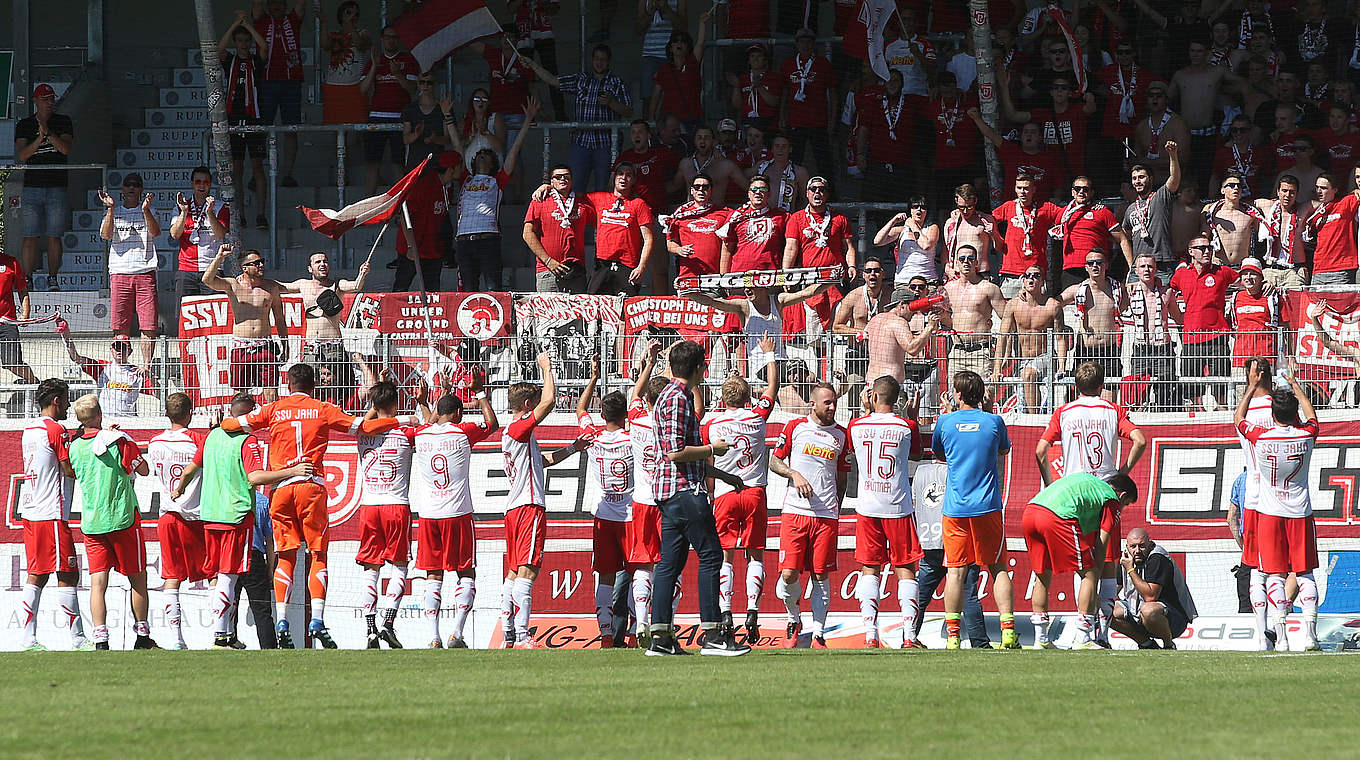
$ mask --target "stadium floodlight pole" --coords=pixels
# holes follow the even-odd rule
[[[203,70],[208,94],[208,108],[212,138],[212,145],[216,160],[214,173],[221,192],[221,199],[230,209],[231,218],[236,221],[228,226],[228,242],[233,246],[233,250],[240,250],[240,220],[245,219],[237,197],[232,166],[222,69],[218,62],[217,39],[213,22],[213,0],[194,0]]]
[[[999,121],[995,87],[994,63],[992,53],[990,20],[987,0],[969,0],[969,7],[977,71],[980,113],[984,121],[995,130],[998,126]],[[985,160],[992,209],[1001,204],[1003,175],[997,151],[990,141],[984,139]]]

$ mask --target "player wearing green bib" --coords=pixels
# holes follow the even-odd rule
[[[1081,577],[1078,599],[1077,635],[1073,648],[1102,648],[1090,639],[1094,630],[1097,601],[1097,586],[1107,540],[1121,540],[1101,529],[1102,515],[1108,510],[1117,510],[1137,500],[1137,488],[1131,478],[1119,472],[1106,481],[1087,473],[1073,473],[1059,479],[1039,492],[1023,512],[1022,528],[1036,581],[1032,596],[1032,620],[1036,633],[1035,649],[1055,648],[1048,636],[1048,589],[1054,571],[1079,573]]]
[[[214,593],[211,609],[214,623],[214,648],[245,649],[235,634],[236,590],[242,576],[249,571],[254,528],[255,488],[274,484],[290,477],[310,477],[314,470],[310,462],[304,461],[286,469],[274,471],[265,470],[265,460],[258,438],[242,431],[229,432],[218,426],[212,430],[174,488],[172,495],[178,497],[201,472],[203,479],[200,501],[200,516],[204,523],[207,573],[215,576]]]
[[[151,638],[147,621],[149,605],[145,569],[146,559],[132,474],[148,475],[149,469],[138,445],[120,430],[102,430],[102,410],[96,394],[88,394],[75,401],[73,409],[82,426],[81,435],[69,445],[69,458],[81,496],[81,525],[91,576],[91,613],[95,626],[93,636],[96,649],[109,650],[106,597],[110,570],[116,570],[128,578],[132,591],[132,608],[136,638],[134,649],[159,649]]]

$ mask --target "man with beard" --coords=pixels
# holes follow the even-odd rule
[[[1151,188],[1153,180],[1149,167],[1143,164],[1135,164],[1130,171],[1130,182],[1136,197],[1125,209],[1122,225],[1128,234],[1134,255],[1152,254],[1157,262],[1160,269],[1169,273],[1175,264],[1171,239],[1171,207],[1180,188],[1181,170],[1177,142],[1168,140],[1162,147],[1169,159],[1169,175],[1165,184],[1155,190]]]
[[[707,175],[714,186],[711,192],[711,202],[716,206],[726,206],[729,182],[744,191],[749,182],[735,162],[716,151],[716,142],[713,130],[706,126],[701,126],[696,129],[694,137],[695,147],[694,154],[682,160],[676,173],[667,186],[668,192],[674,193],[691,184],[699,174]]]

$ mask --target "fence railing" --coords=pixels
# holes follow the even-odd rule
[[[590,375],[592,355],[604,357],[598,397],[615,390],[626,392],[633,386],[651,337],[668,347],[684,337],[674,329],[659,328],[624,334],[615,328],[569,326],[539,334],[524,331],[494,339],[455,339],[439,345],[350,332],[337,341],[309,342],[295,335],[287,340],[238,340],[227,334],[183,339],[158,337],[150,365],[137,368],[123,362],[144,363],[139,339],[133,339],[131,352],[114,354],[108,336],[74,338],[69,347],[56,337],[32,336],[0,346],[7,371],[26,365],[36,378],[61,377],[72,384],[74,398],[88,392],[100,393],[106,415],[117,417],[161,417],[167,395],[184,391],[200,406],[224,406],[237,390],[260,395],[286,395],[286,368],[298,360],[314,365],[318,375],[317,396],[355,412],[368,408],[367,387],[380,378],[394,381],[402,391],[402,407],[414,409],[414,394],[421,379],[443,392],[457,393],[475,408],[469,386],[475,369],[484,372],[495,408],[505,410],[508,386],[521,380],[538,381],[537,354],[545,351],[552,359],[558,390],[558,411],[571,411]],[[916,356],[906,358],[901,374],[907,394],[916,396],[924,423],[934,418],[950,395],[950,376],[969,368],[987,379],[992,407],[1003,414],[1048,413],[1075,397],[1074,374],[1082,361],[1094,361],[1104,368],[1106,396],[1134,411],[1177,414],[1231,413],[1242,391],[1245,358],[1263,354],[1279,367],[1291,351],[1294,336],[1288,331],[1218,334],[1208,343],[1175,332],[1161,345],[1139,345],[1126,332],[1075,334],[1054,329],[1020,335],[935,335]],[[807,330],[781,336],[779,366],[781,411],[794,415],[808,412],[813,384],[828,380],[843,394],[838,417],[857,416],[869,366],[867,347],[857,336],[832,333],[809,310]],[[717,388],[731,375],[747,378],[755,395],[765,390],[767,355],[750,356],[762,337],[734,332],[704,332],[698,338],[709,352],[709,399],[717,404]],[[1299,375],[1317,409],[1357,408],[1357,368],[1342,363],[1301,365]],[[0,418],[35,415],[34,383],[0,382]],[[664,353],[656,372],[665,372]]]

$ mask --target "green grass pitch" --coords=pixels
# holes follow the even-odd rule
[[[310,758],[314,757],[665,758],[1074,757],[1298,757],[1301,749],[1353,757],[1360,745],[1360,722],[1353,720],[1360,656],[1222,653],[761,651],[741,658],[647,658],[635,651],[171,652],[2,654],[0,756],[8,758]]]

